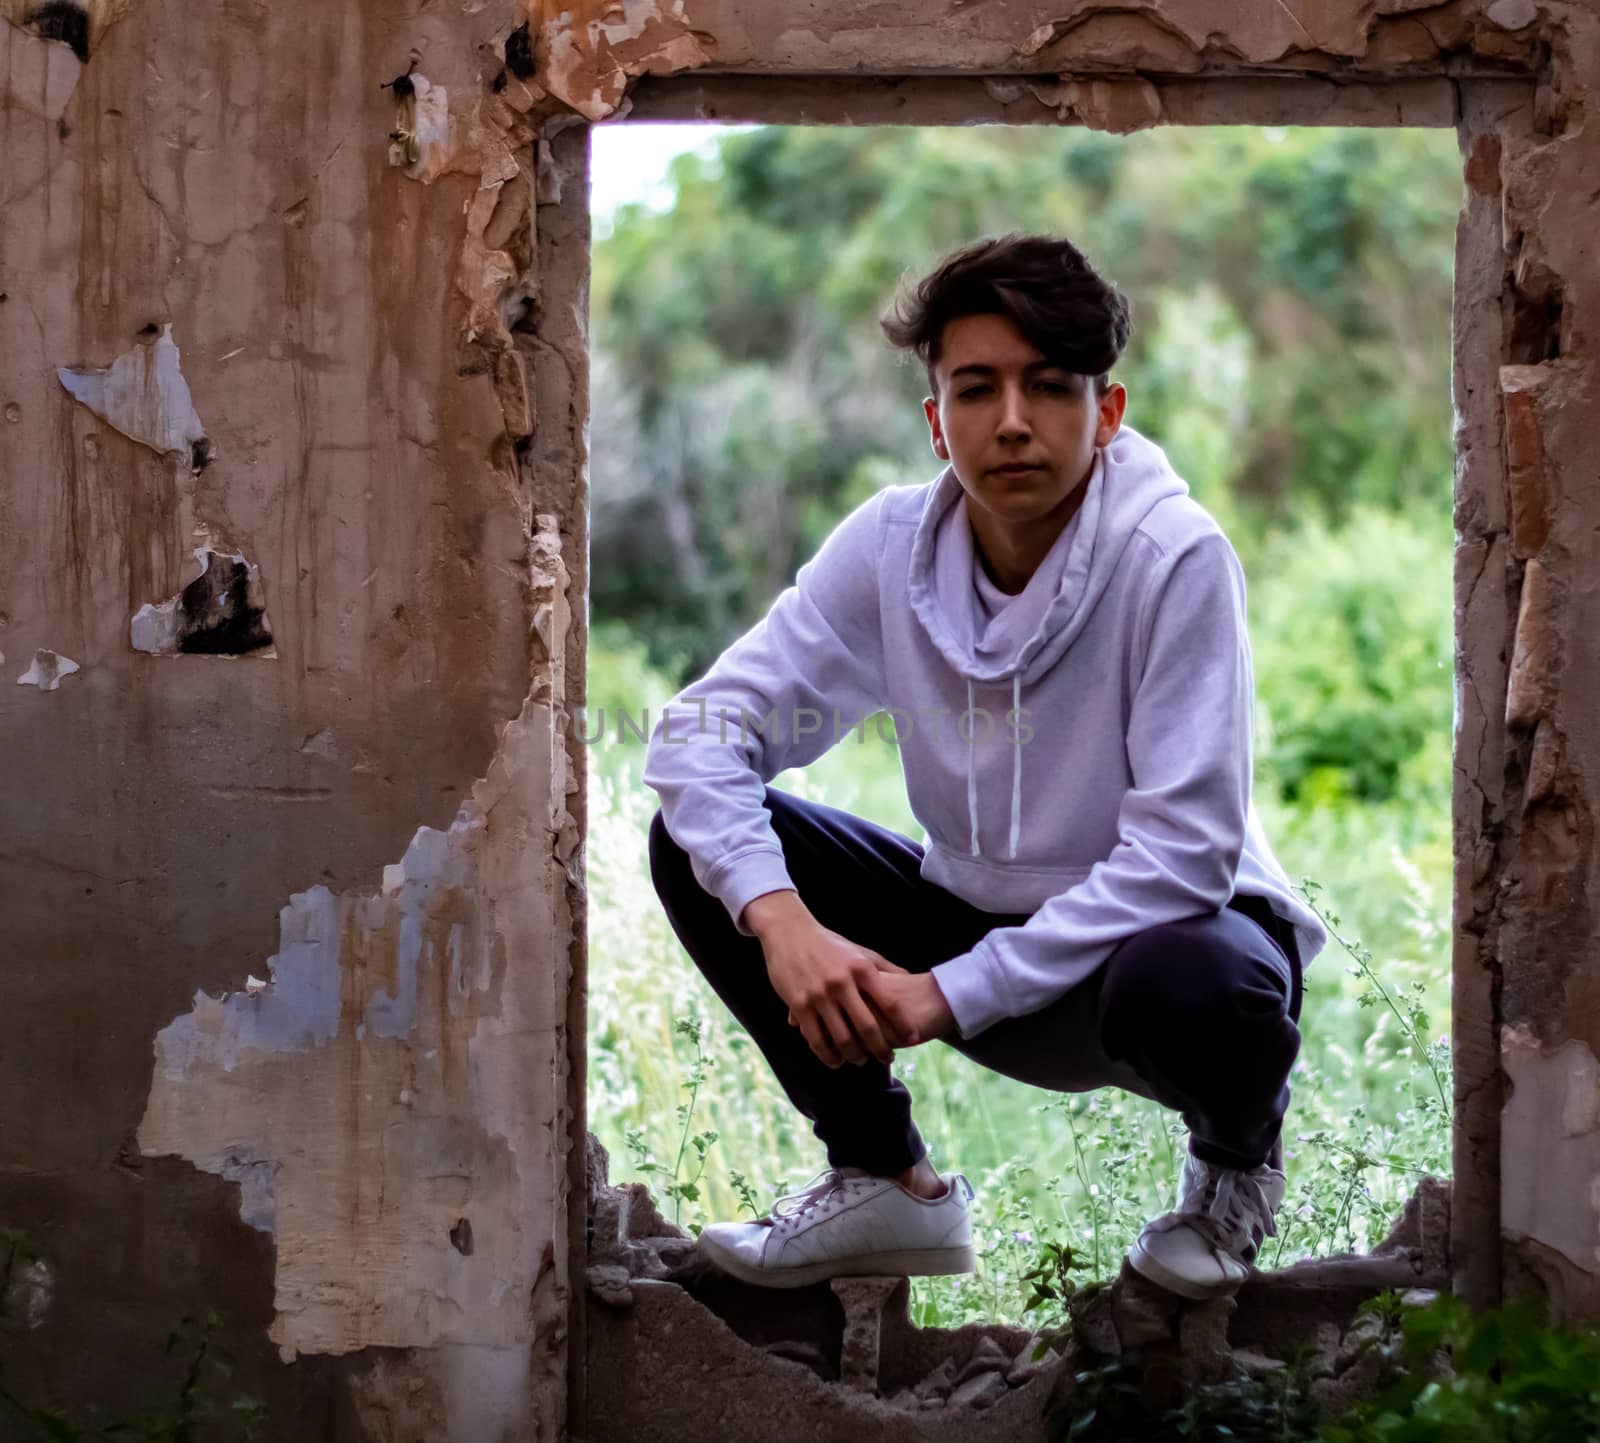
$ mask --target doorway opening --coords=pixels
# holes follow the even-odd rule
[[[1451,1146],[1452,277],[1464,191],[1456,136],[1444,129],[1164,128],[1125,135],[1052,127],[752,127],[685,134],[631,120],[592,132],[597,217],[592,297],[591,626],[589,661],[589,1128],[611,1151],[613,1179],[639,1177],[678,1226],[754,1214],[816,1170],[819,1147],[757,1051],[678,948],[651,888],[644,839],[656,802],[640,781],[645,741],[664,704],[758,617],[838,519],[882,485],[927,482],[936,474],[920,412],[923,378],[888,352],[875,327],[898,282],[967,240],[1015,229],[1067,233],[1132,301],[1135,336],[1116,373],[1130,391],[1128,421],[1158,442],[1234,542],[1249,576],[1257,703],[1255,803],[1280,862],[1329,924],[1330,945],[1310,970],[1286,1137],[1291,1191],[1262,1265],[1371,1249],[1387,1236],[1421,1177],[1448,1175]],[[1111,1276],[1141,1223],[1169,1206],[1181,1136],[1171,1115],[1125,1094],[1049,1095],[996,1075],[935,1043],[897,1063],[937,1167],[969,1173],[978,1189],[979,1276],[914,1282],[911,1315],[922,1326],[1025,1320],[1032,1272],[1051,1243],[1069,1246],[1080,1281]],[[918,839],[893,745],[869,729],[774,784],[844,807]],[[634,135],[635,191],[622,189]]]

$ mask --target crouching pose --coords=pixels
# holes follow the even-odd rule
[[[1315,915],[1293,894],[1250,805],[1253,691],[1243,575],[1231,543],[1153,442],[1123,423],[1127,394],[1108,374],[1128,340],[1127,303],[1064,238],[1009,235],[952,254],[883,322],[890,339],[926,364],[931,394],[923,405],[942,472],[930,484],[886,487],[844,518],[764,617],[672,702],[652,735],[644,776],[661,800],[649,834],[653,882],[675,933],[825,1146],[827,1169],[763,1220],[708,1225],[700,1241],[721,1267],[752,1282],[791,1288],[836,1275],[960,1273],[974,1268],[968,1179],[934,1171],[893,1064],[895,1050],[944,1042],[992,1070],[1047,1090],[1127,1089],[1180,1112],[1190,1134],[1173,1211],[1149,1221],[1131,1251],[1131,1266],[1165,1288],[1195,1299],[1234,1289],[1247,1275],[1285,1193],[1280,1136],[1297,1049],[1302,967],[1327,941]],[[897,736],[910,806],[927,844],[767,785],[784,768],[805,765],[867,724]]]

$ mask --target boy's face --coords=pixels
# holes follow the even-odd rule
[[[1104,395],[1097,395],[1092,378],[1049,363],[1007,316],[991,314],[958,318],[945,326],[935,370],[939,396],[923,402],[936,456],[951,463],[970,502],[1010,525],[1027,526],[1064,507],[1091,471],[1095,448],[1109,444],[1121,424],[1127,394],[1120,384],[1109,384]]]

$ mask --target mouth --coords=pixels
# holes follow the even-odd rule
[[[1039,471],[1041,467],[1034,465],[1027,465],[1013,464],[1001,467],[993,468],[991,474],[1008,476],[1029,474]]]

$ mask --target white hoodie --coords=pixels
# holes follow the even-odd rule
[[[1004,600],[983,579],[961,486],[949,467],[931,484],[885,488],[844,518],[763,618],[670,703],[652,735],[643,778],[659,795],[667,833],[688,853],[697,882],[722,901],[736,925],[753,897],[793,885],[763,802],[765,783],[784,769],[813,761],[873,713],[891,708],[912,812],[928,834],[921,875],[986,912],[1029,914],[1026,924],[993,928],[975,947],[932,968],[965,1040],[1001,1019],[1044,1008],[1103,963],[1120,942],[1148,928],[1220,909],[1236,892],[1261,897],[1293,924],[1305,964],[1326,944],[1325,929],[1292,890],[1250,805],[1253,693],[1244,576],[1230,542],[1153,443],[1126,425],[1096,456],[1081,505],[1021,594]]]

